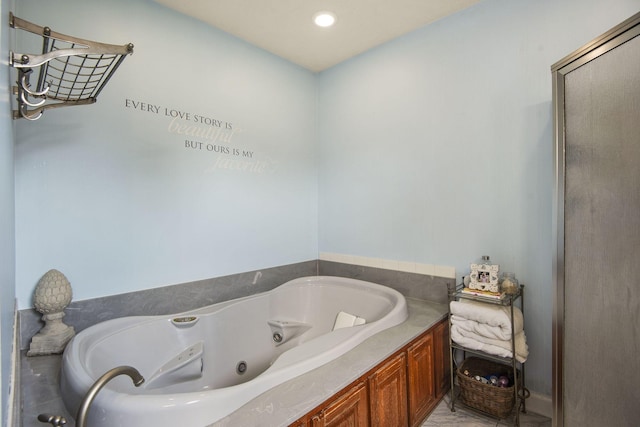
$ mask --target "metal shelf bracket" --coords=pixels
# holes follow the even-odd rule
[[[12,88],[19,107],[13,113],[13,119],[24,118],[31,121],[39,119],[45,110],[60,107],[95,103],[99,94],[127,55],[133,54],[133,44],[119,45],[112,45],[74,37],[53,31],[48,27],[43,27],[19,18],[10,13],[10,27],[26,31],[42,37],[42,54],[30,54],[10,52],[9,64],[18,71],[17,85]],[[32,87],[31,77],[35,77],[34,70],[38,70],[37,83]]]

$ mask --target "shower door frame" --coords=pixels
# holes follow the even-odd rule
[[[565,76],[580,67],[640,35],[640,13],[638,13],[559,61],[551,67],[552,75],[554,134],[555,149],[554,154],[554,186],[552,230],[553,234],[553,283],[555,292],[554,297],[552,327],[552,391],[553,413],[552,423],[554,427],[564,427],[564,390],[563,385],[564,339],[565,275],[565,249],[564,244],[565,228],[565,155],[566,143],[564,106],[565,102]]]

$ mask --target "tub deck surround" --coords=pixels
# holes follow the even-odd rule
[[[402,324],[377,333],[340,357],[305,374],[290,380],[261,394],[228,416],[206,427],[226,427],[241,426],[264,427],[286,427],[318,406],[396,352],[447,316],[449,305],[411,298],[406,298],[409,316]]]
[[[321,259],[318,264],[319,274],[333,276],[348,277],[380,284],[397,290],[407,297],[447,304],[449,300],[447,283],[455,283],[455,272],[449,272],[450,268],[444,267],[440,268],[447,271],[448,276],[433,275],[436,269],[430,274],[378,267],[339,262]]]
[[[65,405],[73,414],[90,385],[105,372],[116,366],[129,365],[137,368],[147,381],[135,389],[124,378],[116,378],[104,387],[94,401],[88,416],[88,424],[94,427],[151,425],[158,427],[180,425],[203,426],[219,420],[266,390],[316,368],[342,355],[375,334],[404,322],[408,315],[405,297],[397,291],[374,283],[339,277],[316,276],[292,280],[270,291],[171,316],[147,316],[129,317],[103,322],[83,331],[71,341],[63,356],[61,375],[61,388]],[[338,328],[336,319],[342,318],[365,323]]]
[[[217,303],[247,296],[270,290],[285,282],[296,278],[316,275],[348,277],[380,284],[397,290],[408,297],[448,304],[447,283],[455,279],[448,276],[437,276],[435,271],[430,273],[400,271],[378,267],[358,265],[341,262],[322,260],[311,260],[302,262],[195,281],[85,300],[72,301],[65,311],[65,321],[79,332],[99,322],[127,316],[168,314],[191,310]],[[43,327],[40,314],[33,309],[23,309],[18,312],[19,326],[20,349],[28,349],[31,338]]]
[[[149,289],[85,300],[72,301],[65,311],[65,323],[74,327],[77,333],[97,323],[112,319],[128,316],[149,315],[161,315],[182,312],[270,290],[290,280],[301,277],[318,275],[318,264],[316,259],[292,264],[261,269],[178,284],[156,287]],[[28,349],[31,338],[43,327],[40,314],[33,309],[19,310],[20,334],[20,349]]]
[[[211,426],[286,426],[316,407],[363,374],[398,350],[442,319],[446,317],[448,310],[448,305],[410,298],[406,298],[409,316],[405,322],[376,334],[336,359],[317,368],[272,388],[256,397],[228,416]],[[22,427],[40,427],[44,425],[37,420],[37,415],[42,413],[62,414],[68,418],[68,427],[74,427],[73,417],[64,407],[59,390],[59,372],[62,356],[56,355],[33,358],[26,358],[23,351],[21,368],[23,402]]]

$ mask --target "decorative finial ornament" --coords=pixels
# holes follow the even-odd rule
[[[41,313],[45,325],[32,339],[27,356],[45,355],[62,353],[67,343],[75,334],[75,329],[61,321],[65,314],[64,310],[72,300],[72,291],[70,283],[63,273],[52,268],[41,278],[36,287],[34,295],[34,308]]]

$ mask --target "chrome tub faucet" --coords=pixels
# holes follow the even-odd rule
[[[144,378],[137,369],[130,366],[119,366],[108,371],[95,381],[81,402],[76,418],[76,427],[85,427],[87,414],[94,399],[100,390],[110,381],[114,378],[120,375],[127,375],[132,379],[134,386],[138,387],[144,383]],[[40,422],[50,423],[55,427],[59,427],[66,424],[65,417],[42,414],[37,417]]]

